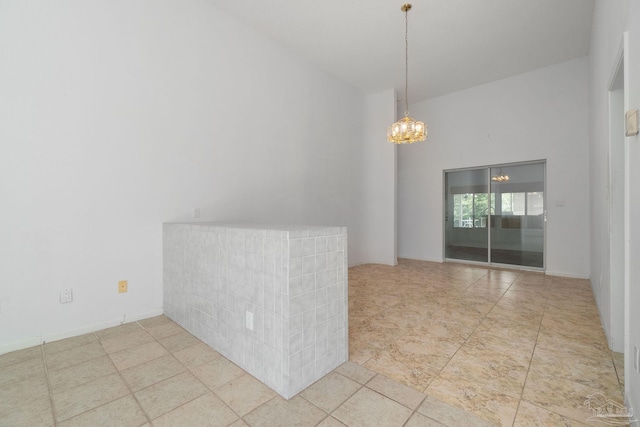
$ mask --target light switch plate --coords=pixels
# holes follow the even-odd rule
[[[253,331],[253,313],[252,313],[248,311],[246,313],[246,328],[252,331]]]
[[[639,131],[639,112],[636,108],[636,110],[631,110],[626,112],[625,117],[625,121],[626,129],[625,136],[629,137],[633,136],[638,135]]]
[[[60,303],[62,304],[69,303],[73,301],[73,293],[72,288],[66,288],[60,291]]]

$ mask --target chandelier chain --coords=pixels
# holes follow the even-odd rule
[[[427,128],[423,122],[415,120],[409,116],[408,87],[408,65],[409,61],[408,54],[408,12],[413,6],[409,3],[402,5],[401,9],[405,14],[405,94],[404,98],[405,108],[405,113],[404,117],[391,125],[387,127],[387,141],[397,144],[409,144],[425,140],[427,135]]]
[[[408,58],[408,7],[405,11],[405,116],[408,116]]]

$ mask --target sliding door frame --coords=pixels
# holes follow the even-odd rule
[[[443,192],[442,203],[443,210],[442,239],[443,244],[442,249],[442,257],[445,262],[449,262],[489,266],[539,272],[545,272],[547,263],[546,261],[547,253],[547,229],[546,225],[547,219],[547,163],[546,159],[487,165],[443,170],[442,177]],[[505,168],[515,166],[529,165],[531,164],[541,164],[543,167],[543,214],[542,229],[543,242],[542,249],[543,253],[542,262],[542,267],[525,266],[514,264],[494,263],[491,259],[491,218],[494,214],[491,213],[492,206],[491,201],[491,168]],[[447,257],[447,224],[446,224],[449,213],[447,203],[447,173],[454,172],[480,170],[483,169],[488,170],[487,176],[488,200],[489,205],[487,223],[487,262],[450,258]]]

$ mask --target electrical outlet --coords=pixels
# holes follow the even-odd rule
[[[635,345],[634,348],[634,367],[636,371],[636,372],[640,372],[640,347],[637,345]]]
[[[127,280],[123,280],[118,282],[118,293],[126,293],[128,290],[128,282]]]
[[[66,288],[60,291],[60,303],[62,304],[69,303],[73,301],[73,293],[72,288]]]
[[[253,313],[246,311],[246,328],[252,331],[253,331]]]
[[[194,208],[193,207],[192,216],[194,218],[199,218],[200,216],[200,208],[198,207]]]

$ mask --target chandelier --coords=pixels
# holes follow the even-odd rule
[[[417,121],[409,116],[408,107],[408,12],[412,6],[411,4],[405,4],[400,8],[405,14],[405,98],[405,115],[402,119],[387,127],[387,141],[397,144],[409,144],[425,140],[428,132],[427,128],[423,122]]]
[[[508,175],[503,175],[501,172],[499,175],[495,175],[491,177],[491,179],[492,181],[501,183],[502,182],[506,182],[510,179]]]

